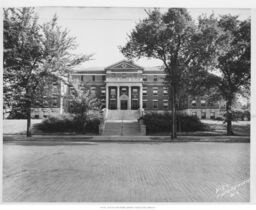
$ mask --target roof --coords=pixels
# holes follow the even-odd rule
[[[104,67],[91,67],[89,68],[78,68],[73,70],[72,72],[77,73],[83,73],[87,72],[86,73],[90,72],[99,73],[103,73],[105,72],[104,68],[105,69]],[[151,72],[155,72],[159,73],[160,72],[165,72],[162,70],[164,69],[159,66],[155,66],[153,67],[146,67],[144,68],[144,72],[150,73]]]
[[[91,67],[87,68],[89,67],[78,66],[74,68],[72,72],[82,72],[93,71],[97,71],[95,72],[100,71],[104,71],[104,67]]]
[[[164,70],[162,66],[154,66],[152,67],[146,67],[145,66],[144,71],[164,71]]]

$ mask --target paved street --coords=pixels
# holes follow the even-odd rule
[[[4,142],[3,191],[3,200],[17,202],[21,201],[32,202],[56,201],[61,202],[65,201],[72,202],[162,202],[179,201],[183,202],[192,201],[202,202],[207,201],[249,201],[249,161],[250,143],[212,143],[208,142],[174,143],[85,143],[71,143],[59,144],[55,142],[32,143],[18,142]]]

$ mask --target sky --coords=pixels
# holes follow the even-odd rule
[[[50,21],[54,14],[56,14],[58,18],[58,24],[64,28],[68,29],[71,36],[76,37],[76,41],[78,45],[77,49],[74,52],[78,54],[93,54],[92,58],[93,60],[83,63],[80,67],[84,68],[93,67],[106,67],[115,63],[125,58],[117,47],[120,46],[124,46],[128,39],[128,35],[139,21],[139,20],[144,19],[147,15],[144,8],[122,8],[104,7],[100,8],[80,7],[37,7],[36,11],[39,17],[41,23]],[[240,20],[250,18],[250,10],[246,9],[215,9],[211,8],[209,9],[188,9],[189,12],[193,19],[197,19],[202,13],[209,15],[213,13],[217,16],[227,14],[238,15]],[[139,65],[145,67],[159,66],[162,65],[160,60],[143,58],[139,60],[135,59],[134,62]],[[166,11],[166,8],[161,8],[162,12]]]

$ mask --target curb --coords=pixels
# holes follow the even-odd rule
[[[176,143],[201,142],[216,142],[246,143],[250,143],[250,136],[231,136],[233,137],[225,136],[179,136],[177,140],[171,141],[169,136],[52,136],[54,135],[49,136],[45,136],[35,135],[28,138],[24,135],[3,135],[3,142],[25,142],[23,141],[32,142],[40,142],[44,141],[49,142],[101,142],[114,142],[119,143],[126,142],[130,142],[134,143],[139,142],[159,142],[157,143],[164,142]]]

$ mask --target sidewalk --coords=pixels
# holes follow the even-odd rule
[[[178,136],[178,139],[172,141],[169,136],[95,136],[73,135],[33,135],[32,137],[28,138],[24,135],[4,135],[3,137],[3,141],[37,141],[72,142],[240,142],[249,143],[250,141],[250,137],[248,136]]]

